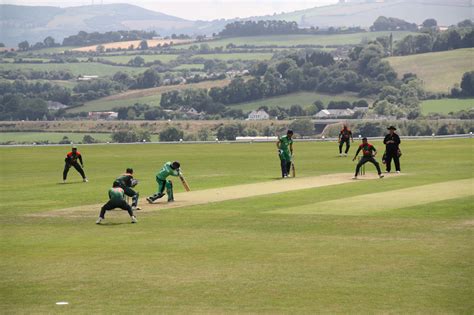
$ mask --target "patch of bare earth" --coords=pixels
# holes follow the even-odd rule
[[[175,202],[169,203],[166,200],[166,196],[159,200],[153,204],[149,204],[144,198],[140,199],[139,204],[142,209],[138,214],[141,215],[159,210],[185,207],[239,199],[293,191],[348,183],[355,183],[366,180],[379,179],[375,174],[368,174],[355,181],[351,179],[352,174],[346,173],[338,173],[312,177],[307,177],[282,179],[265,182],[232,186],[203,190],[178,193],[175,194]],[[35,217],[96,217],[103,203],[94,205],[86,205],[63,209],[27,215]]]

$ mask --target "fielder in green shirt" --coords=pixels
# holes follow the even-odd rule
[[[133,213],[132,208],[124,199],[125,194],[123,188],[120,187],[118,182],[114,182],[113,187],[109,189],[108,193],[109,197],[109,201],[102,207],[98,220],[97,219],[96,224],[100,224],[105,218],[106,211],[111,210],[115,208],[120,208],[127,211],[131,219],[131,223],[136,223],[137,220]]]
[[[161,170],[156,174],[156,180],[158,184],[158,192],[153,195],[146,198],[149,203],[152,203],[158,199],[163,197],[165,188],[166,188],[166,192],[168,196],[168,202],[174,201],[173,190],[173,186],[172,181],[167,179],[168,176],[179,176],[180,172],[180,164],[177,160],[173,162],[166,162],[163,166]]]
[[[293,130],[288,130],[286,135],[279,138],[277,143],[276,143],[281,164],[282,179],[288,177],[290,171],[293,152],[293,146],[292,148],[293,140],[292,141],[293,134]]]

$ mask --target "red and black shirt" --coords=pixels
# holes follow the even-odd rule
[[[77,163],[77,160],[79,160],[81,165],[83,164],[82,157],[79,151],[74,152],[70,151],[72,152],[67,153],[65,160],[68,163],[73,164]]]
[[[356,156],[362,149],[363,156],[366,157],[371,157],[373,156],[373,152],[377,152],[376,151],[375,147],[371,144],[367,143],[368,144],[360,144],[356,153]]]

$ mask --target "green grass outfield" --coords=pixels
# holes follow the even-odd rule
[[[227,38],[206,42],[211,48],[220,47],[220,46],[225,47],[230,43],[240,46],[241,45],[245,45],[266,46],[270,45],[283,46],[310,45],[354,45],[359,43],[364,40],[371,40],[381,36],[388,36],[391,32],[367,32],[365,33],[348,34],[326,35],[279,35],[257,36],[235,37]],[[401,31],[399,32],[393,32],[393,39],[396,40],[412,33],[411,32]],[[191,44],[180,45],[179,48],[188,48]]]
[[[439,52],[420,54],[405,56],[389,57],[387,59],[400,77],[407,73],[416,73],[419,79],[423,80],[425,89],[434,92],[450,93],[450,89],[456,84],[460,84],[463,74],[466,72],[474,70],[474,64],[472,60],[474,59],[474,48],[461,49]]]
[[[448,114],[450,112],[457,112],[457,111],[473,109],[474,107],[474,99],[439,99],[437,100],[425,100],[421,102],[421,108],[423,114],[436,113]]]
[[[27,69],[41,71],[70,71],[74,76],[85,75],[111,76],[119,71],[131,73],[139,73],[144,72],[147,68],[142,68],[119,66],[115,66],[92,62],[83,62],[79,63],[56,63],[34,64],[0,64],[0,70],[20,70]]]
[[[264,99],[256,101],[229,105],[232,107],[241,109],[247,111],[255,110],[262,106],[266,106],[270,108],[281,106],[279,107],[289,108],[293,105],[301,105],[303,108],[313,104],[317,100],[321,101],[326,105],[331,101],[347,101],[351,102],[359,100],[364,98],[359,98],[356,93],[345,93],[334,95],[322,93],[310,92],[298,92],[285,95],[274,97]]]
[[[344,184],[189,207],[139,213],[139,224],[131,225],[125,213],[116,211],[107,214],[108,225],[96,226],[93,218],[68,216],[35,217],[29,215],[67,207],[105,202],[107,190],[115,177],[127,167],[134,167],[142,197],[155,191],[154,175],[164,161],[179,159],[192,189],[196,190],[277,180],[279,169],[274,143],[255,144],[155,145],[112,145],[80,146],[90,183],[82,183],[73,169],[70,174],[70,184],[59,184],[65,155],[70,147],[0,147],[1,194],[0,239],[0,304],[4,313],[180,313],[306,313],[419,313],[424,314],[471,313],[474,306],[472,297],[474,250],[472,239],[474,226],[473,191],[449,195],[445,188],[472,180],[473,159],[472,155],[473,139],[406,141],[402,140],[402,170],[406,175],[378,180],[365,180]],[[354,163],[348,158],[337,158],[337,144],[333,142],[303,143],[294,143],[298,176],[310,176],[353,171]],[[424,202],[409,202],[403,198],[414,198],[422,192]],[[325,204],[322,213],[307,210]],[[68,301],[67,307],[54,305],[59,301]],[[182,187],[175,181],[176,192],[183,192]],[[372,142],[381,151],[381,140]],[[366,202],[369,208],[364,212],[361,202]],[[367,166],[367,172],[374,172],[373,166]]]
[[[51,132],[0,132],[0,143],[5,143],[10,142],[13,144],[29,144],[42,142],[47,141],[50,143],[57,143],[62,140],[65,135],[74,143],[78,143],[82,142],[85,135],[90,135],[95,139],[101,142],[106,142],[111,141],[111,133],[73,133]],[[152,141],[158,141],[160,136],[156,135],[152,135],[151,138]]]

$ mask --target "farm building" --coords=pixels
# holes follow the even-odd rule
[[[91,120],[116,120],[118,117],[118,112],[114,112],[110,111],[112,112],[89,112],[88,114],[88,118]]]
[[[248,116],[248,120],[266,120],[270,119],[270,116],[266,111],[262,110],[257,110],[259,111],[253,110]]]

